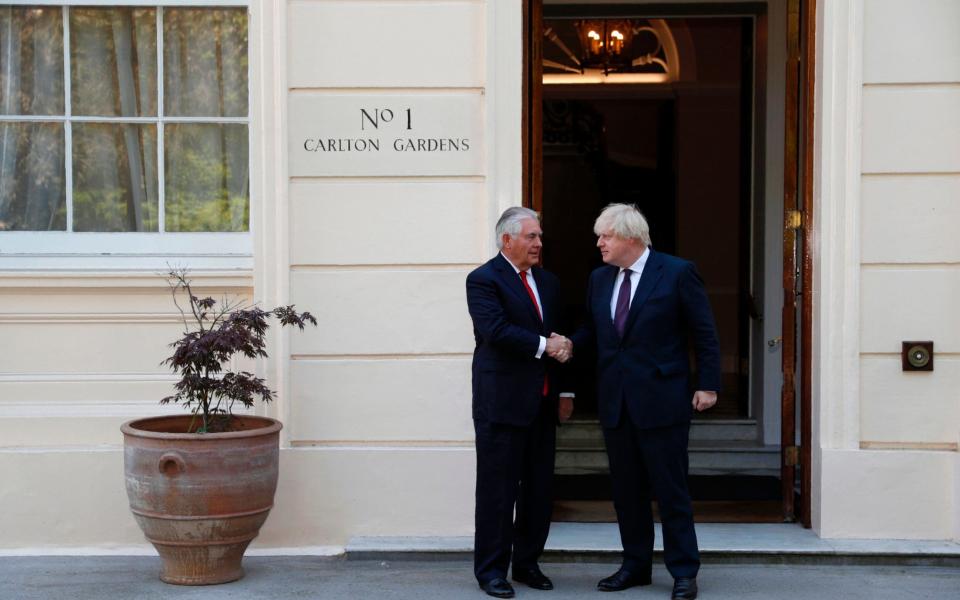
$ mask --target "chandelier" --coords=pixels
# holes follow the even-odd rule
[[[552,19],[545,22],[544,36],[550,43],[550,50],[545,49],[543,64],[546,82],[579,82],[569,77],[576,75],[581,76],[582,82],[592,81],[598,77],[613,82],[614,80],[654,82],[672,80],[676,70],[670,66],[669,53],[665,48],[663,35],[671,46],[673,41],[668,28],[662,20],[634,19],[608,19],[593,18],[576,20]]]
[[[581,70],[588,68],[597,68],[602,69],[604,73],[619,72],[630,66],[632,61],[625,49],[631,48],[634,35],[634,26],[628,21],[590,20],[573,22],[580,40],[581,50],[580,62]]]

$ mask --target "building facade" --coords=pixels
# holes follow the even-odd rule
[[[301,333],[271,331],[269,359],[252,365],[277,391],[277,401],[256,411],[283,421],[280,488],[257,547],[337,552],[355,536],[464,536],[473,531],[474,452],[470,405],[470,363],[474,342],[464,294],[464,276],[495,253],[492,225],[505,208],[525,202],[524,2],[520,0],[340,0],[131,2],[123,7],[95,1],[0,5],[0,482],[0,552],[73,551],[144,546],[123,492],[121,422],[174,409],[157,405],[174,380],[160,364],[182,326],[162,274],[167,265],[189,266],[198,289],[270,305],[293,303],[317,316],[320,326]],[[816,7],[812,167],[812,296],[811,383],[811,525],[821,537],[960,540],[960,321],[954,308],[960,296],[960,122],[960,5],[950,0],[821,0]],[[784,114],[787,0],[745,3],[676,2],[677,14],[750,14],[764,69],[755,80],[749,195],[753,227],[749,262],[766,284],[754,289],[766,318],[749,329],[749,414],[766,446],[779,447],[780,354],[775,342],[781,330]],[[902,341],[934,341],[934,371],[903,371]],[[547,2],[544,11],[590,10],[594,2]],[[646,2],[604,2],[642,12]]]

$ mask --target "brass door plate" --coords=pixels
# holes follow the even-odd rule
[[[902,371],[933,371],[934,367],[934,354],[933,341],[903,341],[901,354],[902,358]]]

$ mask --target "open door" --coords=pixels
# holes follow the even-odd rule
[[[523,135],[522,148],[524,165],[522,177],[523,196],[524,206],[531,208],[539,213],[542,209],[543,177],[542,171],[543,139],[542,133],[543,75],[542,59],[543,43],[543,0],[523,0],[523,102],[523,112],[522,123]]]
[[[800,520],[805,527],[810,527],[811,437],[811,369],[812,297],[811,291],[812,172],[815,0],[788,0],[785,132],[783,262],[782,365],[783,380],[781,396],[781,477],[784,521]],[[800,426],[799,437],[797,432],[798,411]],[[797,404],[798,391],[800,400],[799,411]]]

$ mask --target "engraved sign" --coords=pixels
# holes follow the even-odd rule
[[[481,93],[388,95],[380,94],[294,94],[289,97],[288,142],[290,176],[379,176],[484,175],[483,125],[484,121],[482,97]]]

